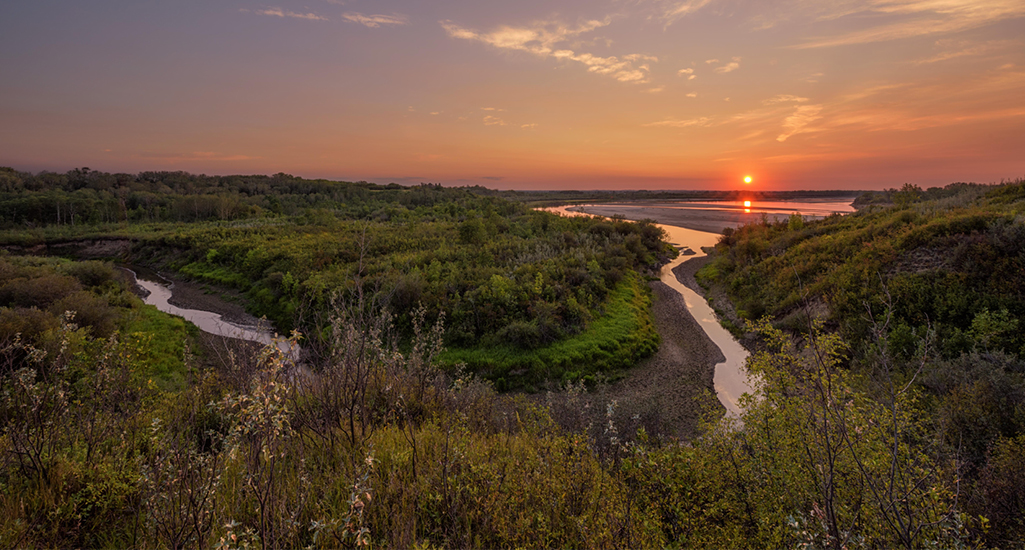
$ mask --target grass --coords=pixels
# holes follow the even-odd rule
[[[591,322],[585,331],[539,349],[527,350],[511,345],[448,349],[440,357],[441,362],[448,365],[463,363],[471,370],[493,381],[499,390],[518,388],[534,389],[534,385],[544,380],[595,381],[595,375],[601,373],[615,376],[617,371],[634,365],[637,361],[654,353],[660,342],[652,314],[650,293],[637,273],[631,272],[611,292],[603,315]]]
[[[130,314],[123,332],[126,342],[132,344],[142,367],[140,375],[164,391],[179,391],[186,386],[185,376],[186,366],[184,362],[186,343],[197,335],[199,329],[179,317],[160,312],[154,305],[141,305]]]

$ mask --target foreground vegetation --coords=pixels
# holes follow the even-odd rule
[[[771,352],[757,354],[750,367],[766,381],[759,397],[746,403],[742,426],[710,417],[704,436],[686,445],[663,440],[595,394],[575,386],[549,405],[495,392],[490,384],[464,372],[447,375],[437,364],[444,326],[425,323],[426,311],[413,311],[413,338],[407,351],[401,351],[389,317],[358,302],[339,303],[331,320],[331,357],[315,375],[295,371],[275,346],[260,350],[235,349],[228,360],[205,369],[184,347],[181,351],[184,386],[164,388],[153,382],[147,351],[116,332],[103,339],[64,320],[35,344],[16,339],[5,346],[0,399],[0,546],[17,547],[277,548],[282,547],[684,547],[688,548],[845,547],[948,547],[1014,540],[1020,515],[971,515],[958,482],[963,474],[955,453],[943,454],[930,436],[931,422],[917,415],[922,397],[917,389],[878,394],[864,390],[842,364],[845,349],[839,338],[817,331],[802,352],[768,324],[760,327],[774,344]],[[972,484],[995,510],[1019,510],[1022,439],[1003,440]]]
[[[250,298],[263,279],[245,273],[241,235],[247,235],[305,289],[294,311],[311,315],[318,333],[302,336],[317,348],[313,372],[295,369],[276,349],[233,348],[220,356],[197,357],[195,335],[133,299],[107,263],[0,256],[0,546],[121,548],[438,547],[910,548],[1023,547],[1025,509],[1025,368],[1010,325],[1021,317],[1011,294],[1002,294],[983,321],[948,322],[970,338],[966,348],[945,348],[906,314],[902,301],[918,296],[892,281],[905,272],[881,262],[879,286],[862,289],[822,282],[851,259],[866,264],[864,239],[800,274],[798,305],[785,306],[785,275],[758,265],[853,239],[844,228],[876,234],[872,248],[896,247],[908,235],[971,214],[994,216],[967,239],[986,243],[991,230],[1014,236],[1024,184],[968,189],[944,205],[908,189],[910,200],[845,218],[748,226],[726,237],[704,280],[756,293],[763,310],[780,316],[751,324],[765,344],[748,365],[762,383],[738,420],[708,416],[702,436],[690,442],[668,440],[579,382],[543,401],[496,391],[494,383],[470,371],[450,368],[445,357],[472,362],[475,345],[443,349],[459,339],[459,311],[422,298],[431,295],[431,276],[424,275],[420,304],[399,309],[383,265],[428,255],[401,239],[410,229],[455,236],[432,243],[471,255],[487,249],[498,265],[542,266],[525,278],[487,271],[475,300],[489,300],[479,319],[511,319],[473,336],[502,355],[527,357],[539,367],[577,372],[554,378],[582,379],[592,364],[636,344],[615,339],[651,330],[635,312],[647,308],[634,259],[647,258],[643,225],[560,220],[523,211],[461,219],[442,217],[443,207],[406,210],[366,232],[395,239],[381,251],[358,246],[365,270],[315,265],[302,272],[303,247],[276,244],[284,234],[298,243],[321,222],[291,227],[304,213],[193,225],[137,225],[41,228],[35,237],[52,244],[70,236],[132,236],[138,256],[177,249],[176,266],[209,280],[248,281]],[[576,301],[593,310],[583,329],[531,348],[543,325],[508,329],[568,295],[545,295],[552,286],[590,289],[597,279],[606,285],[600,302]],[[473,243],[472,219],[509,223],[509,231],[485,235],[514,247],[521,237],[535,256],[504,256],[485,241]],[[317,234],[332,255],[344,255],[348,222],[335,211]],[[832,295],[864,291],[865,316],[841,316]],[[309,281],[328,281],[342,292],[319,298]],[[505,202],[468,195],[449,203],[501,206]],[[879,231],[908,213],[918,220],[889,235]],[[949,278],[935,277],[930,296],[947,296]],[[1021,256],[993,254],[977,261],[1018,262]],[[491,376],[505,368],[500,358],[478,372]],[[282,292],[264,303],[282,305],[295,296]],[[560,261],[583,267],[558,277]],[[211,243],[190,253],[177,243]],[[745,286],[754,274],[764,275],[761,285]],[[27,237],[10,233],[8,244]]]

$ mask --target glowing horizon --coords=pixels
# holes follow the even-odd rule
[[[1025,0],[863,0],[757,2],[716,0],[565,0],[487,5],[467,0],[427,3],[393,0],[323,0],[274,2],[122,4],[103,0],[89,4],[57,0],[4,6],[0,20],[0,165],[33,171],[87,167],[112,172],[172,170],[219,174],[284,172],[302,176],[410,184],[422,182],[527,189],[717,189],[737,187],[738,175],[755,177],[744,189],[879,189],[909,183],[927,187],[959,181],[992,182],[1025,175]]]

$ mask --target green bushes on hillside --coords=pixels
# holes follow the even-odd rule
[[[896,445],[905,445],[908,465],[929,465],[929,471],[911,475],[906,479],[948,479],[930,499],[942,495],[948,504],[932,506],[952,512],[926,524],[971,529],[986,545],[1014,547],[1025,535],[1021,523],[1011,519],[1007,510],[1025,511],[1009,492],[1023,489],[1013,474],[999,482],[992,472],[1009,472],[1009,451],[1025,432],[1025,334],[1019,329],[1025,312],[1025,191],[1025,181],[990,187],[956,184],[944,189],[921,190],[907,185],[889,207],[870,206],[855,214],[806,223],[800,230],[781,224],[752,224],[727,233],[716,248],[715,258],[698,276],[705,285],[721,285],[743,317],[774,319],[777,326],[805,339],[815,322],[823,323],[849,345],[849,354],[834,370],[848,389],[869,398],[865,406],[890,408],[888,421]],[[822,413],[834,425],[856,419],[855,413],[838,410]],[[820,392],[833,391],[823,378],[810,377]],[[844,408],[858,407],[858,399],[843,397]],[[833,442],[842,443],[851,434],[837,433]],[[872,487],[861,480],[863,498]],[[893,407],[904,399],[899,418]],[[771,413],[778,416],[786,409],[776,406]]]
[[[335,300],[358,294],[395,315],[397,326],[408,339],[412,312],[423,303],[434,320],[444,316],[448,330],[445,341],[455,357],[460,349],[469,366],[510,388],[542,385],[545,375],[554,381],[625,368],[656,348],[648,306],[623,308],[624,303],[647,298],[622,296],[623,284],[644,295],[648,290],[634,281],[676,254],[655,224],[583,218],[571,219],[533,210],[478,188],[451,189],[435,185],[405,186],[306,180],[285,175],[208,177],[179,173],[104,174],[83,169],[63,175],[8,173],[7,198],[0,194],[0,224],[7,204],[12,223],[43,226],[29,231],[13,229],[0,234],[0,243],[16,246],[43,244],[71,252],[88,242],[121,239],[131,242],[131,262],[174,270],[187,278],[243,291],[249,312],[269,318],[282,333],[297,327],[308,335],[306,348],[316,355],[325,347],[325,328]],[[574,358],[591,362],[584,368],[562,359],[541,369],[538,365],[562,354],[560,350],[571,350]],[[36,215],[16,205],[29,200],[48,205]],[[56,278],[32,292],[65,292]],[[78,203],[73,198],[89,193],[113,202]],[[26,304],[33,298],[12,286]],[[107,212],[115,206],[122,209],[117,216]]]

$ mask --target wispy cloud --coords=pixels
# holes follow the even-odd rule
[[[725,74],[733,71],[739,68],[741,59],[740,57],[733,57],[730,63],[716,68],[713,70],[718,74]]]
[[[802,103],[810,100],[807,98],[791,95],[781,94],[765,100],[762,103],[765,105],[770,105],[782,103],[787,103],[791,102]]]
[[[999,40],[989,41],[982,43],[974,43],[962,40],[958,41],[950,40],[938,40],[935,45],[944,50],[931,57],[916,61],[915,64],[927,64],[940,62],[962,57],[978,56],[1009,47],[1021,47],[1022,42],[1015,40]]]
[[[650,88],[646,90],[649,93],[659,93],[663,92],[666,88],[666,86],[663,85]]]
[[[698,126],[710,126],[713,120],[711,117],[701,117],[698,118],[682,120],[676,119],[670,119],[649,123],[642,125],[645,127],[671,127],[682,128]]]
[[[794,135],[808,131],[808,126],[813,122],[821,118],[818,114],[822,111],[823,105],[807,105],[805,106],[798,106],[793,114],[786,118],[783,123],[784,132],[777,137],[777,141],[783,142]]]
[[[487,115],[483,117],[483,121],[484,125],[489,126],[497,125],[502,126],[506,125],[505,121],[499,117],[491,115]]]
[[[631,54],[620,57],[614,56],[600,56],[565,48],[562,44],[576,37],[606,26],[611,22],[611,17],[603,20],[590,20],[575,26],[570,26],[556,22],[540,22],[525,27],[501,26],[491,32],[480,32],[460,26],[450,21],[439,22],[450,37],[481,42],[500,49],[527,52],[542,58],[552,58],[577,62],[586,66],[589,72],[609,76],[621,82],[642,83],[649,83],[650,63],[659,61],[657,57],[644,54]]]
[[[259,15],[271,16],[283,18],[294,18],[308,20],[328,21],[328,18],[312,13],[302,13],[285,10],[278,8],[267,8],[269,9],[256,10],[252,10],[252,13]],[[239,11],[246,12],[251,12],[247,9],[243,8]]]
[[[666,22],[667,26],[682,18],[695,12],[703,8],[712,2],[712,0],[674,0],[667,2],[662,2],[662,8],[661,19]]]
[[[408,24],[408,19],[402,15],[382,15],[380,14],[370,15],[354,12],[343,13],[342,17],[347,21],[360,24],[370,28],[378,28],[384,25],[404,25]]]
[[[691,75],[694,73],[694,69],[690,68],[684,68],[686,69],[681,69],[676,73],[680,76],[687,75]]]
[[[981,27],[998,21],[1017,18],[1025,16],[1025,2],[1018,0],[870,0],[858,2],[851,1],[841,2],[844,8],[836,10],[838,17],[859,15],[861,20],[876,21],[882,16],[893,16],[883,19],[889,22],[834,36],[817,37],[792,47],[800,49],[830,47],[886,41],[929,35],[951,33]]]

